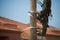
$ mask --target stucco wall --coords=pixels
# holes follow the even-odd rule
[[[14,33],[16,32],[12,33],[14,32],[0,32],[0,38],[1,36],[4,37],[8,37],[8,40],[20,40],[20,34],[18,33]]]
[[[47,40],[60,40],[60,36],[54,35],[48,35],[47,38]]]

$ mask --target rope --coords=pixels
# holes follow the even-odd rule
[[[28,27],[20,31],[23,32],[27,30],[33,28],[37,28],[35,27]]]

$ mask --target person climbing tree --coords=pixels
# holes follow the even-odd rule
[[[51,14],[51,0],[44,0],[43,2],[43,6],[42,11],[39,12],[41,13],[37,13],[38,17],[37,15],[37,19],[41,22],[43,26],[41,35],[45,36],[47,30],[48,24],[48,18]]]

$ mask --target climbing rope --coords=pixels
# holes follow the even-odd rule
[[[20,31],[23,32],[29,29],[34,28],[38,28],[36,27],[28,27]]]

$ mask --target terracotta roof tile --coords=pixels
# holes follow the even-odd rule
[[[24,24],[25,23],[17,22],[17,21],[14,21],[7,18],[4,18],[4,17],[0,17],[0,21],[4,23],[7,23],[7,24],[14,24],[14,25],[17,25],[17,28],[18,30],[22,30],[26,28],[29,27],[29,24]],[[47,34],[52,34],[52,35],[60,35],[60,28],[56,28],[51,26],[47,28]],[[28,35],[28,36],[31,36],[29,34],[30,33],[30,29],[25,31],[25,32],[22,33],[23,36],[25,35],[25,36]],[[42,24],[40,22],[37,22],[37,24],[36,24],[38,28],[42,28]],[[12,29],[12,28],[11,29]],[[15,29],[15,28],[14,28]],[[26,34],[26,35],[25,34]]]

